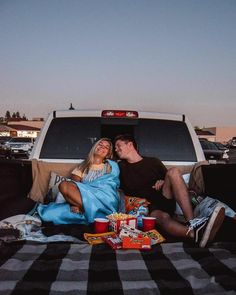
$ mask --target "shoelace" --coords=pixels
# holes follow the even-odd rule
[[[187,236],[189,232],[199,226],[206,222],[209,218],[210,217],[202,217],[200,218],[195,218],[191,220],[189,220],[188,225],[188,229],[186,233]]]

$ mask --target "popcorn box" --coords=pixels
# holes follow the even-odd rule
[[[123,225],[128,225],[134,228],[138,227],[137,226],[137,217],[135,216],[130,215],[126,214],[116,213],[115,214],[111,214],[106,217],[110,220],[109,226],[110,230],[115,232],[118,233],[120,232],[122,224]]]

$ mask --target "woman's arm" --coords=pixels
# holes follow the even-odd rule
[[[74,181],[79,182],[81,182],[82,178],[81,177],[77,175],[72,173],[71,175],[71,179]]]

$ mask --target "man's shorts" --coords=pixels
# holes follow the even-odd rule
[[[176,208],[176,203],[175,199],[168,199],[160,193],[157,197],[154,203],[153,200],[149,206],[149,215],[152,211],[156,210],[160,210],[163,211],[167,213],[171,216],[173,216],[175,212]]]

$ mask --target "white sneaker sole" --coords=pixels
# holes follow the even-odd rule
[[[217,205],[214,210],[209,220],[206,228],[203,235],[199,245],[202,249],[203,248],[205,247],[207,243],[211,242],[214,238],[217,232],[222,224],[224,220],[225,214],[225,210],[223,206],[219,205]]]

